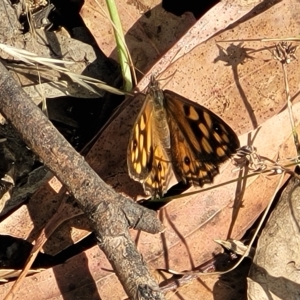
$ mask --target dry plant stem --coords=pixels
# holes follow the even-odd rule
[[[287,103],[289,115],[289,117],[291,124],[296,150],[298,157],[300,154],[300,149],[299,140],[295,125],[294,120],[292,108],[292,105],[290,95],[288,80],[287,75],[287,66],[284,62],[282,65],[284,77],[285,87],[286,91]]]
[[[159,232],[163,230],[161,223],[157,220],[155,213],[139,206],[132,201],[114,192],[114,190],[105,184],[78,153],[74,150],[43,114],[14,80],[4,66],[0,62],[0,110],[18,131],[27,144],[62,182],[76,199],[81,208],[89,219],[91,225],[97,237],[99,246],[110,262],[130,299],[136,299],[147,290],[148,299],[164,299],[156,283],[152,278],[141,256],[137,251],[128,231],[128,226],[153,233]]]
[[[259,223],[256,229],[254,234],[251,239],[250,243],[247,245],[247,249],[244,254],[243,254],[235,265],[231,268],[230,269],[223,272],[207,273],[205,273],[210,275],[213,274],[225,274],[233,270],[239,266],[245,257],[249,255],[251,248],[263,224],[265,220],[273,202],[279,190],[282,185],[282,182],[284,178],[285,173],[283,172],[281,175],[276,188],[273,194],[272,200],[271,198],[269,202],[269,203],[265,210]],[[200,275],[204,275],[206,274],[202,274]]]
[[[283,172],[280,177],[276,188],[271,199],[270,200],[268,205],[266,208],[258,225],[253,236],[252,236],[251,240],[247,246],[247,248],[244,253],[233,267],[225,271],[219,272],[211,272],[203,273],[198,271],[178,272],[172,270],[168,270],[170,274],[179,275],[193,275],[198,274],[196,275],[200,276],[222,275],[230,272],[236,268],[240,265],[244,258],[248,256],[251,250],[251,248],[263,224],[270,209],[275,197],[277,194],[282,185],[282,182],[284,178],[285,172]]]
[[[251,250],[253,244],[262,226],[266,219],[267,215],[268,214],[272,204],[279,190],[282,185],[282,182],[284,178],[285,173],[283,172],[281,175],[276,188],[273,194],[273,196],[270,200],[268,205],[265,210],[259,223],[256,229],[254,234],[251,239],[250,243],[247,245],[247,249],[243,255],[242,255],[238,261],[233,267],[228,270],[224,272],[220,272],[219,274],[224,274],[229,272],[233,270],[238,267],[246,256],[248,256]]]

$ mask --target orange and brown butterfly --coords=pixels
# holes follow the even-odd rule
[[[235,133],[222,119],[206,108],[171,91],[160,89],[157,81],[152,75],[143,106],[134,124],[130,138],[127,153],[127,159],[128,171],[131,178],[142,183],[146,194],[155,198],[160,198],[166,193],[172,180],[182,181],[202,187],[206,183],[211,183],[213,179],[219,172],[219,165],[231,157],[240,146],[239,141]]]

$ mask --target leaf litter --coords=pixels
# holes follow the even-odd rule
[[[293,25],[298,27],[297,18],[291,18],[290,13],[282,14],[289,7],[283,3],[279,3],[253,18],[235,25],[203,44],[195,46],[173,64],[161,76],[174,75],[165,87],[207,106],[220,115],[240,134],[241,145],[247,144],[248,133],[261,126],[253,145],[257,148],[260,156],[272,159],[294,157],[293,144],[286,111],[278,114],[285,106],[285,92],[282,72],[266,48],[274,45],[274,43],[267,44],[255,41],[241,43],[219,43],[216,47],[216,41],[224,41],[237,38],[241,40],[266,36],[275,37],[294,36]],[[142,233],[138,237],[138,247],[151,269],[168,268],[180,271],[194,269],[222,249],[213,242],[214,238],[224,239],[228,238],[228,231],[231,227],[233,210],[238,208],[238,214],[231,231],[230,237],[239,239],[261,213],[271,197],[277,182],[276,176],[258,175],[256,180],[247,181],[242,201],[242,208],[235,207],[237,183],[172,202],[158,214],[167,228],[161,236],[154,236]],[[130,104],[104,131],[86,158],[99,175],[119,191],[131,195],[136,195],[142,191],[138,185],[133,191],[133,183],[129,181],[126,168],[124,150],[127,146],[127,134],[134,119],[134,111],[138,112],[142,97],[136,97]],[[34,276],[46,298],[52,293],[60,295],[59,285],[64,283],[62,275],[69,267],[70,275],[82,261],[84,266],[82,274],[86,274],[86,282],[72,292],[83,292],[82,286],[89,286],[100,293],[102,299],[109,299],[113,292],[117,299],[122,293],[107,261],[97,246],[73,258],[66,264],[44,271],[42,277],[38,274]],[[50,187],[46,187],[34,196],[30,201],[35,209],[28,214],[28,208],[21,207],[22,214],[18,216],[18,210],[10,216],[11,220],[22,219],[25,224],[33,224],[30,215],[34,220],[34,224],[40,226],[49,218],[53,209],[45,203],[52,201],[55,193]],[[87,231],[83,232],[77,227],[86,227],[84,218],[77,218],[67,223],[51,237],[45,249],[48,253],[57,253],[69,245],[71,240],[64,237],[73,238],[74,243],[86,235]],[[33,242],[32,226],[23,232],[21,228],[14,228],[17,222],[1,222],[1,232],[15,236],[21,236]],[[202,299],[211,299],[212,295],[197,281],[193,281],[186,289],[180,288],[177,293],[192,297],[188,290],[203,295]],[[290,94],[296,99],[299,79],[297,61],[289,67]],[[231,165],[228,164],[216,179],[214,184],[236,178]],[[210,291],[214,290],[214,286],[218,278],[203,279]],[[48,278],[46,282],[54,285],[48,293],[42,284],[42,278]],[[239,55],[245,51],[252,51],[253,58],[247,57],[241,60]],[[251,108],[255,113],[255,123],[251,116],[251,111],[247,107],[246,103],[251,103]],[[293,106],[295,116],[299,116],[299,104]],[[113,147],[121,152],[106,155]],[[25,279],[24,286],[32,286],[31,280]],[[278,27],[277,19],[280,14],[282,24]],[[47,209],[42,210],[40,198]],[[171,293],[170,298],[177,298],[176,293]],[[110,136],[118,136],[114,142]],[[114,290],[109,290],[107,286],[112,286]],[[136,237],[137,233],[133,231],[132,236]],[[155,66],[161,67],[160,61]],[[55,275],[57,282],[53,281]]]

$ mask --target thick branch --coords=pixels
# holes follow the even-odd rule
[[[84,160],[68,143],[36,106],[10,75],[0,62],[0,110],[19,132],[26,143],[40,158],[44,163],[66,186],[74,196],[89,219],[99,241],[99,245],[113,266],[130,299],[163,299],[156,282],[151,277],[148,270],[129,235],[128,226],[154,233],[161,231],[163,227],[156,218],[155,213],[140,206],[118,194],[103,182]]]

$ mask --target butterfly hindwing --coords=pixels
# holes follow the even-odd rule
[[[154,156],[152,161],[151,170],[148,176],[143,183],[146,194],[150,195],[154,198],[160,198],[166,193],[169,188],[170,183],[174,177],[174,173],[170,159],[165,148],[161,147],[161,145],[157,145],[154,151]]]

